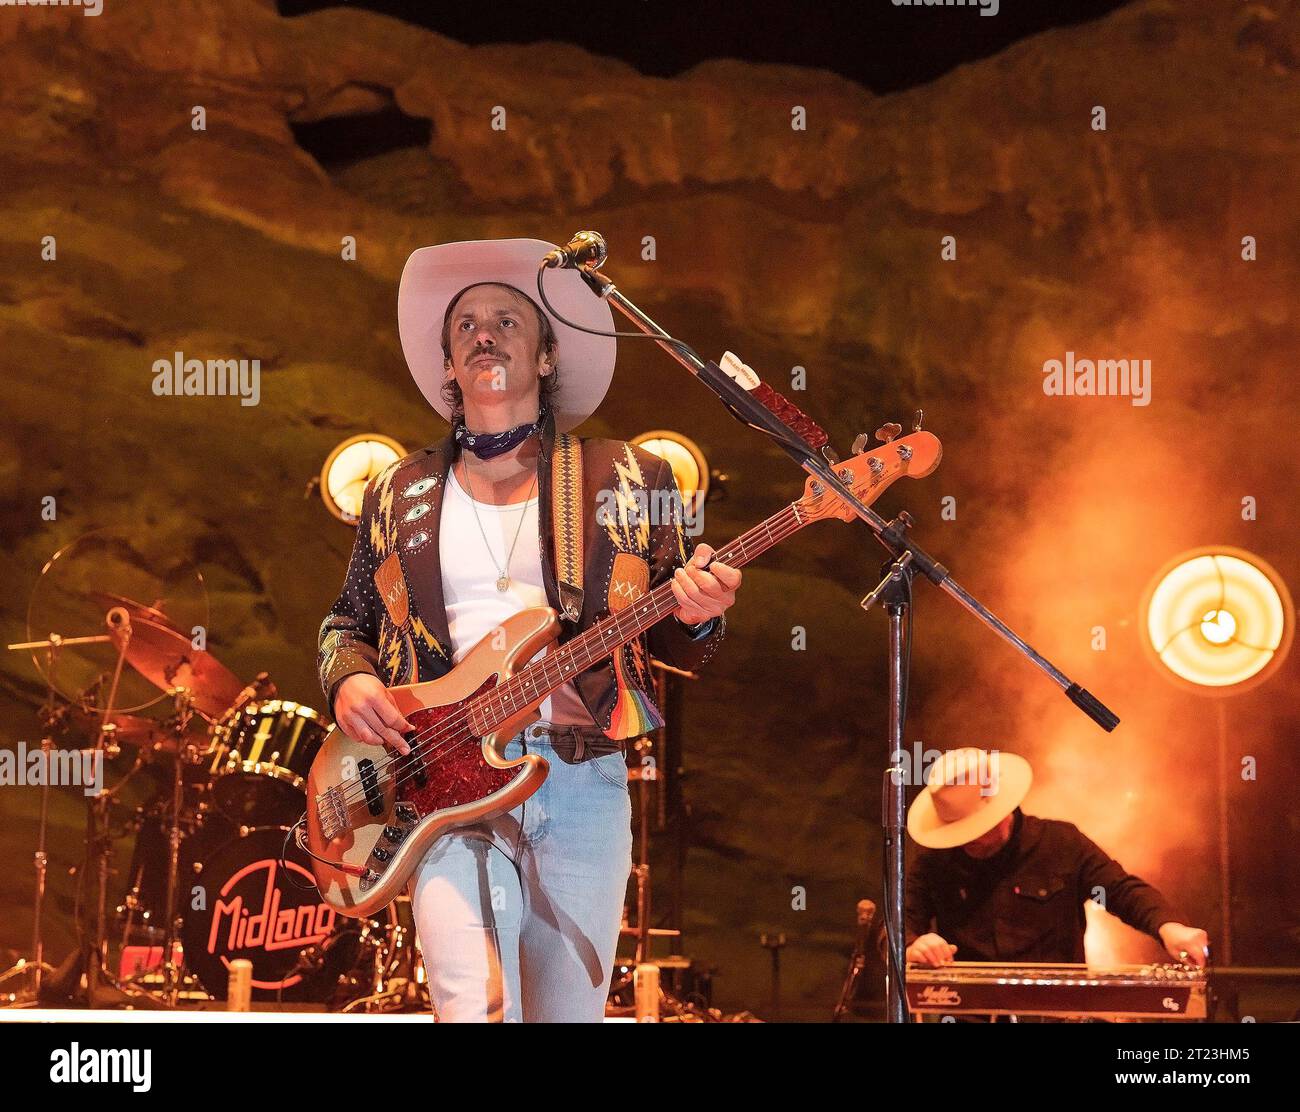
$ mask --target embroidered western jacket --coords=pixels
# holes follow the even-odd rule
[[[370,672],[392,687],[441,677],[451,669],[452,650],[443,597],[439,538],[442,498],[456,446],[451,435],[396,462],[368,483],[346,579],[319,632],[318,675],[331,712],[337,687],[351,673]],[[551,468],[557,440],[552,417],[543,420],[538,468],[539,538],[543,579],[549,603],[561,617],[561,644],[666,581],[690,559],[695,544],[684,530],[676,484],[668,462],[622,440],[582,439],[582,589],[579,596],[557,580]],[[670,616],[605,660],[574,677],[573,683],[593,719],[612,741],[635,737],[664,724],[655,699],[649,656],[675,667],[694,671],[712,658],[725,634],[725,616],[719,616],[695,633]],[[667,514],[647,514],[648,506],[668,509]]]

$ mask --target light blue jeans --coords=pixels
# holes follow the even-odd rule
[[[497,818],[445,834],[424,857],[411,882],[412,907],[436,1015],[444,1022],[602,1022],[613,968],[626,889],[632,865],[631,803],[624,756],[617,752],[570,765],[559,758],[545,732],[533,726],[507,743],[507,758],[533,751],[548,759],[549,773],[539,790],[518,807]]]

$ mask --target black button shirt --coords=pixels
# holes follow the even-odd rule
[[[907,944],[931,930],[958,947],[954,960],[1001,962],[1084,962],[1085,900],[1094,899],[1126,923],[1156,938],[1161,924],[1183,919],[1152,885],[1131,874],[1070,823],[1025,815],[1017,809],[1011,839],[997,854],[980,861],[959,848],[938,851],[912,846],[906,880]]]

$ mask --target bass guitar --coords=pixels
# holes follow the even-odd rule
[[[401,893],[428,848],[447,830],[503,814],[535,793],[549,770],[545,759],[534,753],[506,760],[504,746],[539,716],[538,707],[549,694],[673,613],[679,605],[667,582],[560,645],[558,615],[549,607],[523,609],[485,637],[447,674],[434,680],[389,688],[398,710],[414,725],[407,756],[354,740],[336,726],[325,736],[308,776],[305,844],[322,900],[344,916],[370,917]],[[835,464],[836,475],[866,504],[873,503],[897,478],[926,476],[938,466],[942,450],[938,438],[921,430]],[[807,525],[825,519],[851,520],[855,514],[840,498],[810,476],[802,496],[716,553],[714,559],[738,569]]]

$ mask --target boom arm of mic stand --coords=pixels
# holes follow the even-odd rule
[[[673,338],[652,319],[626,298],[607,277],[595,270],[579,267],[578,272],[596,295],[609,301],[672,357],[713,390],[736,419],[764,433],[775,440],[799,461],[804,456],[816,456],[815,449],[715,364],[706,363],[687,345]]]
[[[912,541],[896,523],[887,522],[861,501],[835,474],[833,468],[809,445],[713,363],[705,364],[693,350],[670,337],[661,327],[626,298],[609,279],[594,269],[578,268],[584,280],[596,295],[609,301],[672,356],[719,396],[734,417],[768,435],[804,469],[836,493],[875,533],[880,542],[896,557],[911,551],[912,565],[1047,675],[1081,711],[1109,733],[1121,721],[1109,708],[1053,665],[954,580],[947,569]]]

